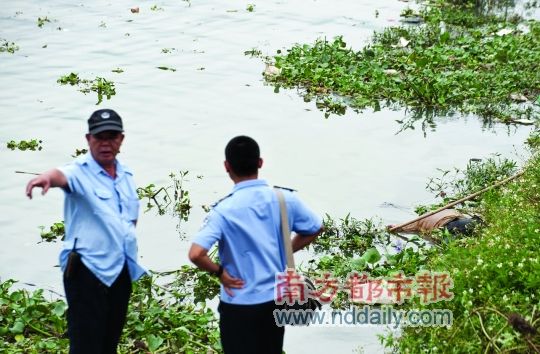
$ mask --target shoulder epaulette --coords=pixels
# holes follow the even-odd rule
[[[213,204],[210,206],[215,207],[219,204],[219,203],[231,196],[234,193],[230,193]]]
[[[275,186],[274,184],[273,188],[276,188],[290,191],[292,192],[296,192],[297,190],[285,187],[279,186]]]

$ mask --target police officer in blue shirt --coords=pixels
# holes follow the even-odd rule
[[[64,217],[65,223],[65,240],[60,256],[60,263],[64,276],[64,285],[68,307],[67,315],[70,344],[70,354],[104,354],[115,353],[125,322],[132,281],[137,279],[147,272],[137,262],[137,245],[135,237],[135,226],[138,218],[139,202],[131,170],[119,162],[116,158],[124,138],[122,120],[114,110],[102,109],[93,113],[88,120],[89,131],[86,137],[90,152],[63,167],[43,173],[27,183],[26,194],[31,199],[33,187],[41,187],[43,195],[52,187],[61,187],[65,193]]]
[[[218,309],[220,316],[220,333],[223,350],[226,354],[253,353],[282,354],[284,327],[277,327],[272,311],[277,308],[274,300],[275,274],[285,271],[286,265],[285,253],[282,243],[280,213],[279,203],[275,192],[264,180],[258,179],[258,170],[262,165],[258,143],[248,136],[239,136],[232,139],[227,145],[225,151],[225,168],[235,185],[231,194],[214,206],[194,240],[189,252],[189,259],[200,268],[213,273],[221,280],[220,303]],[[305,207],[292,191],[284,190],[289,223],[296,235],[292,240],[293,251],[299,250],[311,243],[322,230],[322,219]],[[206,252],[217,242],[221,264],[214,263]]]

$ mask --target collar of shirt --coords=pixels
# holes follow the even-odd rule
[[[233,189],[233,193],[241,189],[257,186],[268,186],[268,184],[265,180],[259,179],[251,179],[253,180],[248,180],[240,182],[236,184],[235,185]]]
[[[81,156],[80,163],[88,165],[91,171],[95,174],[99,174],[101,173],[105,175],[110,177],[103,167],[97,163],[89,151],[86,155]],[[133,175],[130,169],[126,167],[116,159],[115,158],[116,171],[116,175],[117,175],[115,180],[120,181],[123,177],[125,173]]]

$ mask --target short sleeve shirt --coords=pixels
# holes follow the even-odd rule
[[[116,161],[116,170],[117,176],[113,179],[88,153],[59,169],[67,179],[69,190],[65,190],[64,218],[65,224],[65,240],[60,256],[60,266],[65,270],[69,253],[74,247],[81,256],[83,264],[101,281],[108,287],[115,281],[126,263],[132,280],[137,279],[146,272],[137,262],[137,244],[135,236],[135,223],[138,217],[139,207],[139,201],[133,179],[132,172],[118,161]]]
[[[280,211],[279,204],[275,191],[263,180],[256,179],[241,182],[236,184],[231,194],[218,203],[210,212],[193,242],[208,250],[217,242],[220,262],[232,276],[243,279],[246,285],[241,289],[233,289],[234,296],[230,296],[221,288],[221,300],[228,303],[237,304],[256,304],[274,300],[275,274],[285,270],[286,265],[285,252],[282,244]],[[288,220],[291,230],[301,235],[313,235],[322,228],[322,219],[306,207],[293,192],[283,190],[286,203]]]

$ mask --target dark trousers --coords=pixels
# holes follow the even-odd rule
[[[103,284],[80,260],[76,260],[77,264],[72,264],[69,276],[64,273],[64,285],[68,307],[67,313],[68,333],[70,344],[69,354],[113,354],[117,352],[117,347],[125,322],[129,298],[131,294],[131,279],[126,265],[114,283],[109,287]]]
[[[225,354],[281,354],[282,352],[284,333],[284,327],[278,327],[275,322],[273,312],[276,307],[275,301],[271,301],[265,303],[253,305],[237,305],[220,302],[218,309],[220,316],[220,330],[222,346]]]

